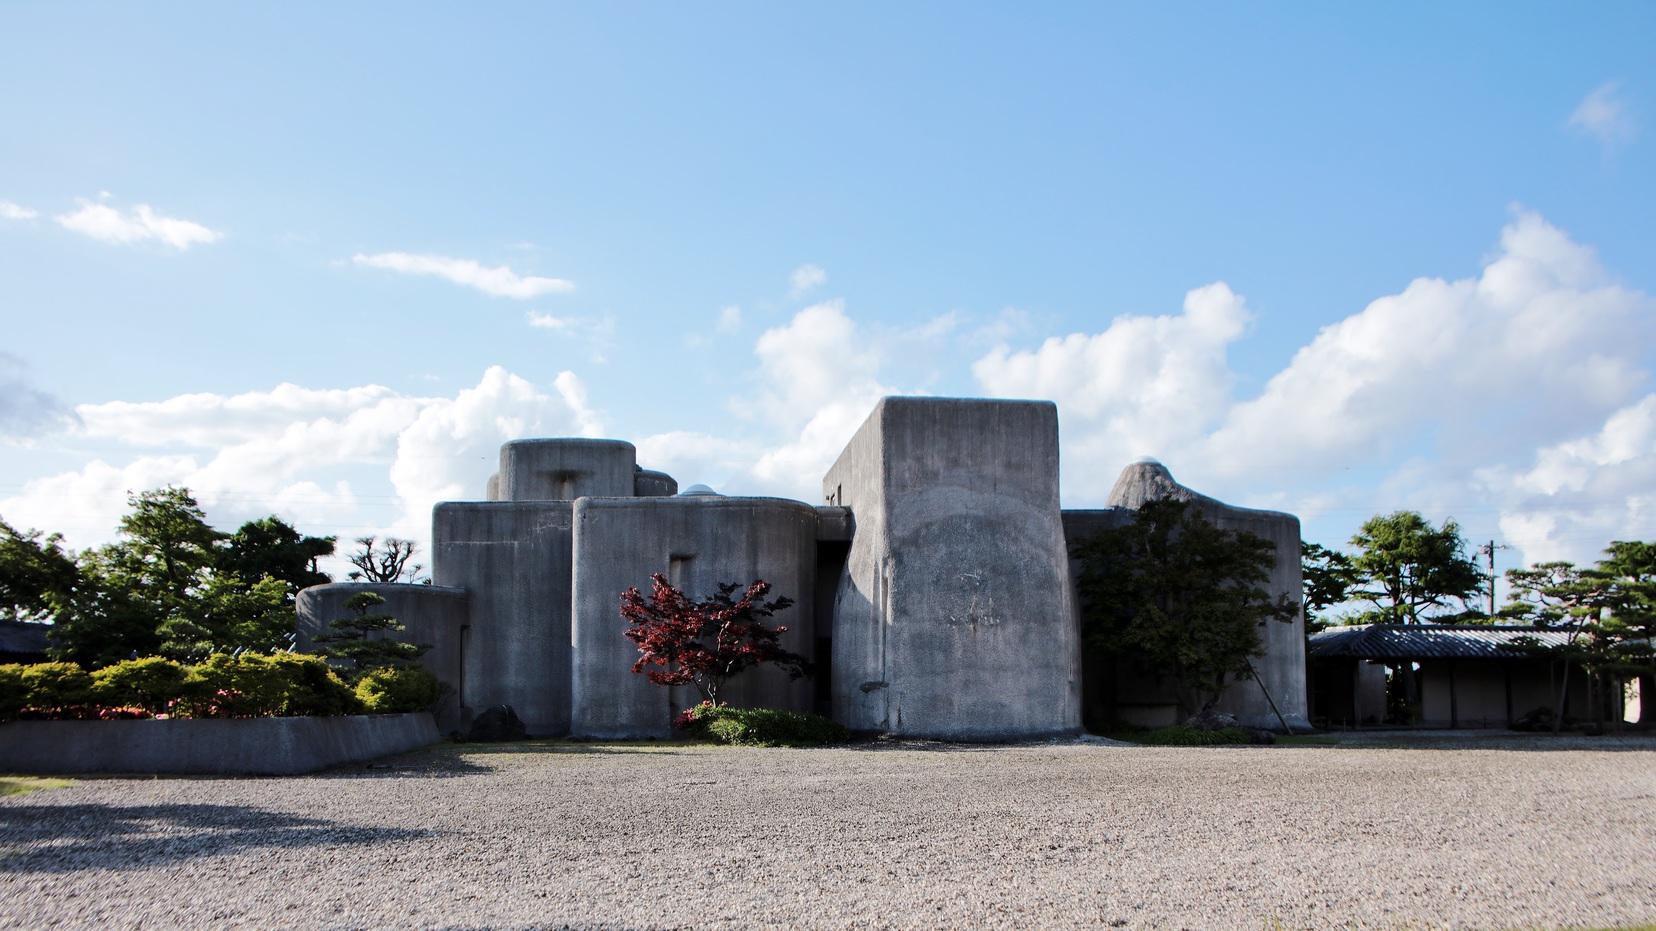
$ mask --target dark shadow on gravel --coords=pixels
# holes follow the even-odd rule
[[[195,804],[116,806],[97,804],[59,805],[8,804],[0,807],[0,873],[57,873],[91,869],[116,870],[147,868],[193,858],[229,854],[256,848],[288,849],[309,846],[365,846],[420,839],[439,833],[431,830],[372,828],[243,806]]]

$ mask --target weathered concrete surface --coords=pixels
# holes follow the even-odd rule
[[[1266,588],[1274,596],[1286,595],[1298,605],[1303,595],[1300,553],[1300,524],[1296,515],[1231,506],[1178,484],[1164,465],[1153,460],[1142,460],[1129,465],[1118,478],[1107,502],[1110,507],[1136,510],[1148,501],[1166,498],[1193,503],[1207,518],[1222,529],[1251,532],[1273,543],[1277,561]],[[1304,646],[1303,611],[1291,623],[1266,622],[1260,627],[1263,655],[1253,661],[1258,681],[1233,682],[1218,702],[1216,710],[1235,715],[1247,727],[1282,729],[1265,693],[1266,689],[1291,729],[1309,729]]]
[[[421,663],[441,681],[456,689],[461,678],[461,633],[469,618],[469,594],[463,589],[435,585],[380,583],[334,583],[306,588],[296,599],[298,650],[311,650],[316,634],[328,632],[331,621],[352,616],[343,603],[351,596],[361,592],[372,592],[385,598],[385,604],[370,610],[369,614],[384,614],[395,618],[406,630],[388,635],[403,642],[432,645],[432,649],[421,657]],[[438,725],[446,732],[460,726],[457,696],[449,695],[439,708],[437,714]]]
[[[771,621],[789,628],[781,640],[785,648],[809,657],[813,654],[817,511],[801,502],[770,498],[731,498],[715,496],[618,499],[582,498],[574,506],[573,736],[601,738],[670,737],[672,719],[678,710],[701,701],[693,686],[663,688],[630,671],[637,658],[637,647],[623,635],[627,625],[619,615],[620,594],[632,586],[648,594],[651,573],[663,573],[676,588],[697,599],[715,594],[719,583],[747,584],[761,579],[772,583],[769,601],[786,595],[796,603]],[[730,681],[720,699],[737,706],[812,711],[811,680],[791,680],[783,671],[767,666],[748,670]]]
[[[999,739],[1074,732],[1080,727],[1078,641],[1058,495],[1057,410],[1048,402],[893,397],[881,400],[824,479],[825,503],[851,508],[856,528],[835,601],[833,715],[853,730],[953,739]]]
[[[640,469],[635,473],[634,480],[633,495],[637,497],[669,497],[677,494],[679,489],[677,481],[669,474],[657,471]]]
[[[497,496],[500,501],[571,501],[580,496],[630,497],[635,493],[636,451],[632,444],[623,441],[575,438],[513,440],[501,445]]]
[[[500,703],[512,706],[534,736],[555,736],[567,733],[569,725],[570,600],[571,596],[571,502],[504,502],[438,503],[433,512],[433,581],[470,592],[470,618],[460,635],[460,674],[457,682],[460,728],[478,711]]]
[[[82,773],[249,774],[287,775],[311,772],[342,763],[371,759],[424,747],[441,739],[432,715],[423,713],[335,717],[81,721],[22,721],[0,724],[0,772],[59,774]]]

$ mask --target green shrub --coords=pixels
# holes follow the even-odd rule
[[[348,685],[320,657],[282,653],[268,655],[247,653],[236,656],[216,654],[191,669],[185,688],[191,717],[294,716],[342,715],[362,713],[361,705]]]
[[[16,719],[18,715],[27,705],[28,687],[23,678],[23,671],[27,668],[19,664],[0,665],[0,721],[8,721]]]
[[[1235,744],[1248,744],[1253,742],[1248,731],[1240,727],[1227,727],[1214,730],[1205,730],[1179,724],[1160,728],[1141,735],[1136,735],[1134,739],[1146,744],[1169,746],[1205,746]]]
[[[22,666],[21,680],[26,690],[26,707],[46,717],[65,717],[72,718],[84,716],[84,707],[91,697],[92,680],[89,675],[76,664],[67,662],[54,662]]]
[[[693,735],[735,745],[772,747],[776,746],[807,747],[843,743],[849,739],[849,733],[840,724],[818,715],[771,709],[740,709],[727,706],[704,703],[681,713],[678,726]]]
[[[434,674],[420,666],[392,666],[371,669],[357,681],[355,696],[371,714],[394,714],[431,710],[441,696],[441,684]]]
[[[91,700],[103,708],[126,707],[143,709],[153,715],[167,712],[169,703],[181,696],[188,671],[183,665],[163,657],[153,656],[125,661],[92,672]]]

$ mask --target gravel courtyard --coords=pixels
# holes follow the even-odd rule
[[[739,928],[769,926],[824,928],[1080,927],[1255,928],[1606,926],[1656,920],[1656,737],[1430,739],[1304,747],[1161,749],[1094,741],[998,747],[905,744],[809,751],[657,746],[520,745],[514,748],[442,748],[306,778],[83,778],[70,787],[0,798],[0,928]]]

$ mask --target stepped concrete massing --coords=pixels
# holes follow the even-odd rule
[[[509,441],[483,501],[440,503],[433,511],[432,585],[325,585],[300,593],[301,637],[325,628],[349,594],[368,587],[388,598],[385,610],[410,628],[400,637],[434,645],[422,661],[456,691],[438,713],[443,731],[460,729],[489,706],[511,705],[534,736],[669,737],[676,712],[700,700],[692,687],[657,687],[630,670],[637,654],[619,612],[620,596],[630,586],[648,592],[651,573],[661,573],[692,598],[710,597],[719,584],[765,580],[796,604],[772,620],[789,628],[783,645],[814,660],[815,680],[790,680],[785,672],[761,667],[734,678],[720,697],[740,706],[817,710],[859,732],[960,740],[1018,739],[1078,733],[1083,713],[1151,722],[1174,715],[1164,682],[1084,656],[1070,544],[1082,536],[1125,523],[1145,501],[1170,496],[1193,501],[1220,527],[1252,530],[1278,546],[1272,589],[1300,598],[1299,528],[1293,515],[1231,507],[1178,485],[1158,462],[1139,462],[1124,470],[1105,509],[1063,512],[1059,505],[1057,413],[1051,402],[895,397],[881,400],[825,477],[823,505],[774,498],[726,497],[638,467],[633,445],[614,440],[546,439]],[[1303,622],[1265,625],[1258,682],[1233,682],[1219,706],[1253,727],[1280,727],[1266,692],[1291,727],[1305,727]]]

